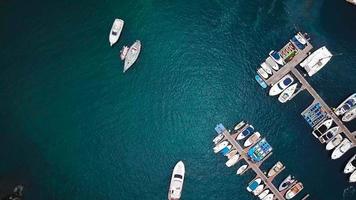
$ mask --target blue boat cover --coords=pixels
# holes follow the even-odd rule
[[[257,75],[256,74],[255,79],[259,84],[262,88],[267,88],[267,85],[259,75]]]
[[[293,81],[289,78],[287,78],[283,81],[284,85],[288,85]]]
[[[273,51],[271,55],[277,60],[281,58],[279,53],[275,51]]]
[[[230,149],[226,147],[221,150],[221,154],[225,156],[228,152],[229,154]]]
[[[223,133],[226,129],[221,123],[217,125],[216,125],[215,129],[218,134],[219,134]]]

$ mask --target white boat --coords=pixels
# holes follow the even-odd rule
[[[237,137],[236,140],[241,140],[250,135],[254,132],[254,127],[252,125],[248,125]]]
[[[229,159],[235,155],[237,154],[237,150],[236,149],[229,152],[229,153],[225,155],[228,159]]]
[[[238,154],[236,154],[233,156],[225,163],[227,167],[230,167],[236,164],[238,161],[240,157],[240,155]]]
[[[274,85],[271,88],[269,92],[270,97],[271,96],[274,96],[279,94],[289,86],[293,83],[294,79],[288,74],[281,79]]]
[[[328,130],[319,138],[319,140],[323,145],[323,143],[327,143],[337,134],[339,130],[339,126],[334,126],[336,127],[333,127]]]
[[[291,189],[289,189],[285,195],[286,199],[291,199],[296,196],[299,192],[303,190],[303,188],[304,188],[302,183],[300,182],[298,182],[298,183],[291,187]]]
[[[109,38],[110,46],[111,46],[117,42],[121,34],[122,28],[123,30],[124,22],[124,21],[120,19],[115,19],[112,26],[109,36]]]
[[[126,72],[136,61],[140,53],[141,49],[141,43],[138,39],[129,49],[126,55],[125,61],[124,64],[124,68],[123,72]]]
[[[263,191],[264,187],[263,183],[262,185],[261,183],[256,189],[252,191],[253,195],[257,196],[258,195]]]
[[[346,137],[334,150],[331,156],[332,159],[337,159],[339,158],[348,151],[351,147],[351,143]]]
[[[344,114],[349,110],[355,105],[356,105],[356,93],[355,93],[351,95],[340,104],[335,110],[335,114],[339,116]]]
[[[270,57],[268,57],[265,61],[268,65],[272,67],[275,71],[278,71],[279,69],[279,65]]]
[[[220,134],[213,139],[213,143],[216,144],[220,142],[224,137],[224,135],[222,134]]]
[[[213,149],[214,153],[217,153],[223,149],[228,146],[229,142],[228,141],[224,141],[216,145]]]
[[[286,189],[293,184],[296,180],[290,175],[288,175],[282,182],[279,186],[279,188],[278,188],[280,192]]]
[[[350,159],[346,165],[344,169],[344,173],[346,174],[351,173],[354,171],[355,171],[356,167],[356,153],[354,156],[350,158]]]
[[[307,42],[303,37],[298,34],[296,34],[295,37],[301,44],[305,45]]]
[[[261,182],[262,181],[261,178],[258,178],[250,182],[247,188],[246,187],[247,191],[251,192],[256,189]]]
[[[354,106],[354,107],[350,109],[350,110],[346,112],[344,116],[342,117],[342,121],[347,122],[351,121],[352,120],[356,117],[356,106]]]
[[[324,46],[320,48],[307,57],[304,61],[300,63],[300,66],[304,68],[307,72],[309,76],[312,76],[325,66],[330,60],[332,56],[332,55],[328,49]]]
[[[266,71],[261,68],[258,68],[257,73],[265,79],[267,79],[269,76]]]
[[[290,101],[290,99],[296,90],[298,85],[298,83],[295,83],[293,84],[286,89],[279,95],[278,100],[282,103],[284,103],[288,101],[289,99]]]
[[[236,126],[235,124],[234,130],[236,131],[242,128],[246,123],[245,121],[243,121],[239,122]]]
[[[273,200],[274,196],[274,194],[270,193],[272,194],[269,194],[265,197],[261,200]]]
[[[269,171],[267,175],[269,177],[271,177],[275,175],[281,171],[283,168],[284,166],[279,160]]]
[[[333,122],[333,120],[332,119],[328,119],[324,121],[315,126],[313,132],[312,130],[312,134],[314,135],[314,137],[318,138],[322,136],[331,126]]]
[[[175,166],[173,170],[168,195],[168,199],[171,200],[178,200],[180,199],[183,187],[185,172],[185,167],[183,162],[181,161],[179,161]]]
[[[240,166],[237,171],[236,174],[238,175],[242,174],[247,168],[249,166],[245,164],[245,165]]]
[[[337,135],[327,143],[326,148],[326,150],[331,150],[335,148],[337,146],[342,142],[343,138],[339,133],[338,135]]]
[[[258,198],[261,199],[262,199],[268,195],[270,191],[268,190],[270,189],[267,189],[265,190],[258,195]]]
[[[356,182],[356,171],[355,171],[350,175],[349,180],[349,182],[352,183]]]
[[[285,63],[282,57],[279,52],[272,50],[269,54],[272,59],[278,64],[282,66],[285,64]]]
[[[123,46],[123,47],[120,51],[120,56],[121,60],[124,60],[126,56],[129,49],[127,46]]]
[[[256,132],[252,134],[244,143],[244,147],[248,147],[252,145],[253,144],[258,141],[261,136],[262,135],[258,132]]]
[[[260,64],[260,65],[264,71],[271,75],[272,75],[273,72],[272,71],[271,67],[269,66],[264,62]]]

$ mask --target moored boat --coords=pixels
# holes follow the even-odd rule
[[[230,144],[229,143],[228,141],[224,141],[218,144],[213,148],[215,154],[216,153],[217,153],[223,149]]]
[[[240,122],[236,125],[234,126],[234,130],[237,131],[243,127],[246,123],[245,121],[242,121]]]
[[[213,139],[213,143],[216,144],[220,142],[224,137],[224,135],[222,134],[218,134],[218,136],[217,136]]]
[[[250,135],[254,132],[254,127],[252,125],[248,125],[237,137],[236,140],[241,140]]]
[[[304,188],[302,183],[300,182],[297,183],[290,188],[292,189],[289,189],[285,195],[286,199],[291,199],[296,196],[299,192],[303,190],[303,188]]]
[[[285,63],[282,57],[279,52],[272,50],[269,54],[272,59],[277,63],[282,66],[285,64]]]
[[[268,73],[266,74],[272,75],[273,72],[272,71],[271,67],[264,62],[260,64],[261,68],[266,72]]]
[[[265,59],[266,64],[267,64],[272,67],[275,71],[278,71],[279,70],[279,66],[271,57],[267,57],[266,61]]]
[[[262,192],[264,188],[264,184],[260,184],[256,189],[252,191],[253,195],[257,196],[258,195]]]
[[[342,142],[343,138],[339,133],[338,135],[337,135],[327,143],[326,148],[326,150],[331,150],[335,148],[337,146]]]
[[[272,86],[269,92],[270,97],[271,96],[274,96],[279,94],[283,91],[289,86],[293,83],[294,79],[288,74],[281,79],[275,84]]]
[[[288,101],[289,99],[290,101],[290,99],[296,90],[298,85],[298,83],[295,83],[291,85],[287,88],[279,95],[278,100],[282,103],[284,103]]]
[[[256,74],[255,79],[262,88],[267,88],[267,85],[262,78],[258,75],[257,76]]]
[[[257,73],[265,79],[267,79],[269,76],[267,72],[261,68],[258,68]]]
[[[233,156],[225,163],[227,167],[230,167],[236,164],[238,161],[240,157],[240,155],[238,154],[236,154]]]
[[[337,134],[339,130],[339,126],[334,126],[336,127],[333,127],[326,131],[319,139],[319,140],[323,145],[323,143],[327,143]]]
[[[352,183],[356,182],[356,171],[355,171],[350,175],[349,180],[349,182]]]
[[[121,60],[124,60],[126,56],[129,49],[127,46],[123,46],[123,47],[120,51],[120,56]]]
[[[126,55],[124,64],[124,68],[123,72],[126,72],[136,61],[140,53],[141,49],[141,42],[138,40],[136,40],[134,44],[130,47]]]
[[[351,173],[354,171],[355,171],[356,167],[356,153],[354,156],[350,158],[350,159],[346,165],[344,169],[344,173],[346,174]]]
[[[344,122],[348,122],[352,120],[356,117],[356,106],[354,106],[354,107],[350,109],[350,110],[346,112],[342,118],[343,123]]]
[[[227,145],[229,146],[224,147],[220,152],[223,156],[225,156],[231,151],[232,145]]]
[[[286,189],[293,184],[296,180],[290,175],[288,175],[282,182],[279,186],[278,190],[281,192],[282,191]]]
[[[267,189],[265,190],[258,195],[258,198],[261,199],[262,199],[268,195],[270,191],[268,190],[270,189]]]
[[[339,158],[347,152],[351,147],[351,143],[346,137],[334,150],[331,156],[332,159],[337,159]]]
[[[111,46],[117,42],[121,34],[122,28],[123,30],[124,22],[124,21],[120,19],[115,19],[112,26],[109,36],[109,38],[110,46]]]
[[[269,171],[267,175],[269,177],[271,177],[278,173],[283,169],[284,166],[279,160]]]
[[[168,200],[179,200],[181,196],[184,181],[185,171],[185,167],[183,162],[181,161],[179,161],[175,166],[173,170],[168,195]]]
[[[256,132],[252,134],[244,143],[244,147],[248,147],[254,144],[260,139],[261,135],[259,132]]]
[[[227,158],[229,159],[233,156],[237,154],[237,150],[235,149],[233,150],[232,150],[227,154],[226,155]]]
[[[261,200],[273,200],[274,196],[275,195],[271,193],[269,194],[265,197]]]
[[[247,168],[249,166],[245,164],[245,165],[240,166],[237,171],[236,174],[238,175],[242,174]]]
[[[247,188],[246,187],[247,191],[251,192],[256,189],[261,182],[262,181],[261,178],[258,178],[249,183],[248,187]]]
[[[307,57],[304,61],[300,63],[300,66],[304,68],[310,77],[311,76],[312,76],[324,67],[330,60],[332,56],[332,55],[328,49],[324,46],[320,48]]]
[[[332,119],[328,119],[324,121],[319,123],[319,124],[315,126],[314,131],[313,129],[312,133],[314,136],[314,137],[318,138],[322,136],[331,126],[333,122],[333,120]]]
[[[349,110],[355,105],[356,105],[356,93],[354,93],[347,98],[336,108],[334,112],[335,112],[335,114],[339,116],[344,114]]]

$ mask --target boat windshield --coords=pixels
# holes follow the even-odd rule
[[[356,159],[354,159],[351,163],[352,165],[356,167]]]
[[[277,60],[281,58],[278,52],[274,51],[271,55],[274,57],[272,58],[275,58]]]
[[[174,178],[177,178],[182,179],[184,177],[180,176],[182,175],[176,174],[175,173]]]
[[[112,35],[116,36],[117,34],[117,32],[113,31],[112,30]]]

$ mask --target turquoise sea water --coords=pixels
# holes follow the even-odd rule
[[[26,199],[117,199],[121,200],[144,199],[166,199],[171,171],[177,160],[183,160],[186,166],[186,178],[182,199],[242,200],[255,198],[245,190],[247,182],[255,175],[249,173],[241,177],[234,176],[236,169],[229,169],[224,166],[225,158],[213,154],[211,140],[215,135],[213,127],[221,121],[228,127],[243,119],[250,121],[267,139],[274,148],[273,155],[262,167],[267,168],[279,159],[288,167],[276,181],[291,173],[304,183],[303,194],[310,193],[313,199],[334,200],[347,200],[356,199],[356,186],[347,183],[347,176],[342,174],[342,168],[355,150],[349,152],[339,160],[333,161],[329,159],[330,154],[313,137],[307,124],[299,114],[313,99],[304,91],[291,102],[282,106],[275,98],[269,98],[254,80],[255,70],[271,49],[281,48],[297,29],[308,32],[316,48],[326,45],[335,54],[343,54],[333,58],[325,68],[309,80],[329,105],[334,106],[356,90],[356,7],[342,1],[328,0],[270,0],[192,0],[168,1],[164,0],[106,1],[68,1],[20,1],[0,1],[0,67],[0,159],[0,192],[5,195],[15,184],[24,183]],[[142,41],[143,49],[136,65],[124,75],[118,56],[121,46],[130,44],[137,39]],[[115,47],[109,48],[108,35],[114,17],[123,18],[126,23],[120,40]],[[356,131],[356,125],[354,121],[349,128]]]

